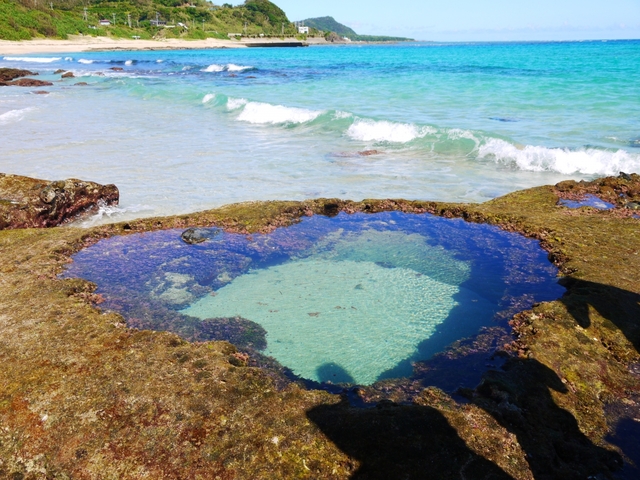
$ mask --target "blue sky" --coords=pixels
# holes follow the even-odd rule
[[[354,29],[357,33],[406,36],[422,40],[453,41],[548,40],[640,38],[640,0],[439,0],[322,0],[271,0],[288,14],[290,21],[329,15]]]

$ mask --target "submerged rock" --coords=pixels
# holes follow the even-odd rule
[[[52,227],[65,222],[81,214],[90,212],[97,209],[101,205],[116,205],[119,200],[119,193],[116,185],[105,185],[74,179],[50,182],[16,175],[0,174],[0,229],[31,228]]]
[[[189,228],[182,233],[181,237],[184,242],[188,244],[198,244],[216,236],[221,232],[220,229],[191,228]]]

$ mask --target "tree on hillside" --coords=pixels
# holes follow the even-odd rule
[[[267,17],[272,25],[276,26],[284,23],[288,25],[290,23],[284,11],[268,0],[245,0],[244,7],[251,12],[261,13]]]

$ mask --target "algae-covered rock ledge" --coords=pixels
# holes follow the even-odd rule
[[[540,187],[514,193],[480,205],[395,200],[272,202],[238,204],[196,214],[143,220],[91,228],[16,229],[0,231],[0,344],[0,478],[222,478],[417,478],[462,478],[611,478],[620,474],[633,479],[639,472],[631,462],[638,459],[637,435],[640,416],[640,239],[637,234],[640,221],[629,214],[640,177],[633,175],[580,184]],[[474,355],[484,364],[490,356],[503,358],[503,366],[488,370],[477,388],[448,393],[424,381],[404,380],[348,392],[373,408],[353,408],[346,396],[308,390],[295,383],[282,384],[265,370],[253,367],[236,347],[226,342],[188,342],[173,333],[130,329],[120,315],[101,311],[94,285],[81,279],[58,279],[71,254],[103,238],[159,229],[215,226],[242,233],[264,232],[296,222],[302,216],[389,210],[431,214],[493,224],[538,239],[562,272],[567,294],[557,301],[540,304],[512,318],[513,336],[499,345],[484,345],[481,338],[460,344],[452,357],[438,361],[463,361]],[[616,194],[629,197],[612,210],[569,209],[558,204],[561,193],[611,195],[602,182]]]

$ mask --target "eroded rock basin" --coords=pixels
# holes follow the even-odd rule
[[[559,298],[565,290],[556,283],[557,270],[536,241],[489,226],[422,214],[388,213],[340,215],[332,218],[316,215],[268,234],[242,235],[211,228],[196,232],[208,240],[194,245],[183,242],[178,229],[108,239],[78,253],[65,275],[84,278],[95,282],[107,308],[121,312],[132,326],[175,331],[191,338],[226,340],[274,359],[300,377],[313,382],[370,385],[387,378],[412,377],[414,364],[428,359],[457,340],[478,334],[483,327],[506,327],[506,319],[537,302]]]

